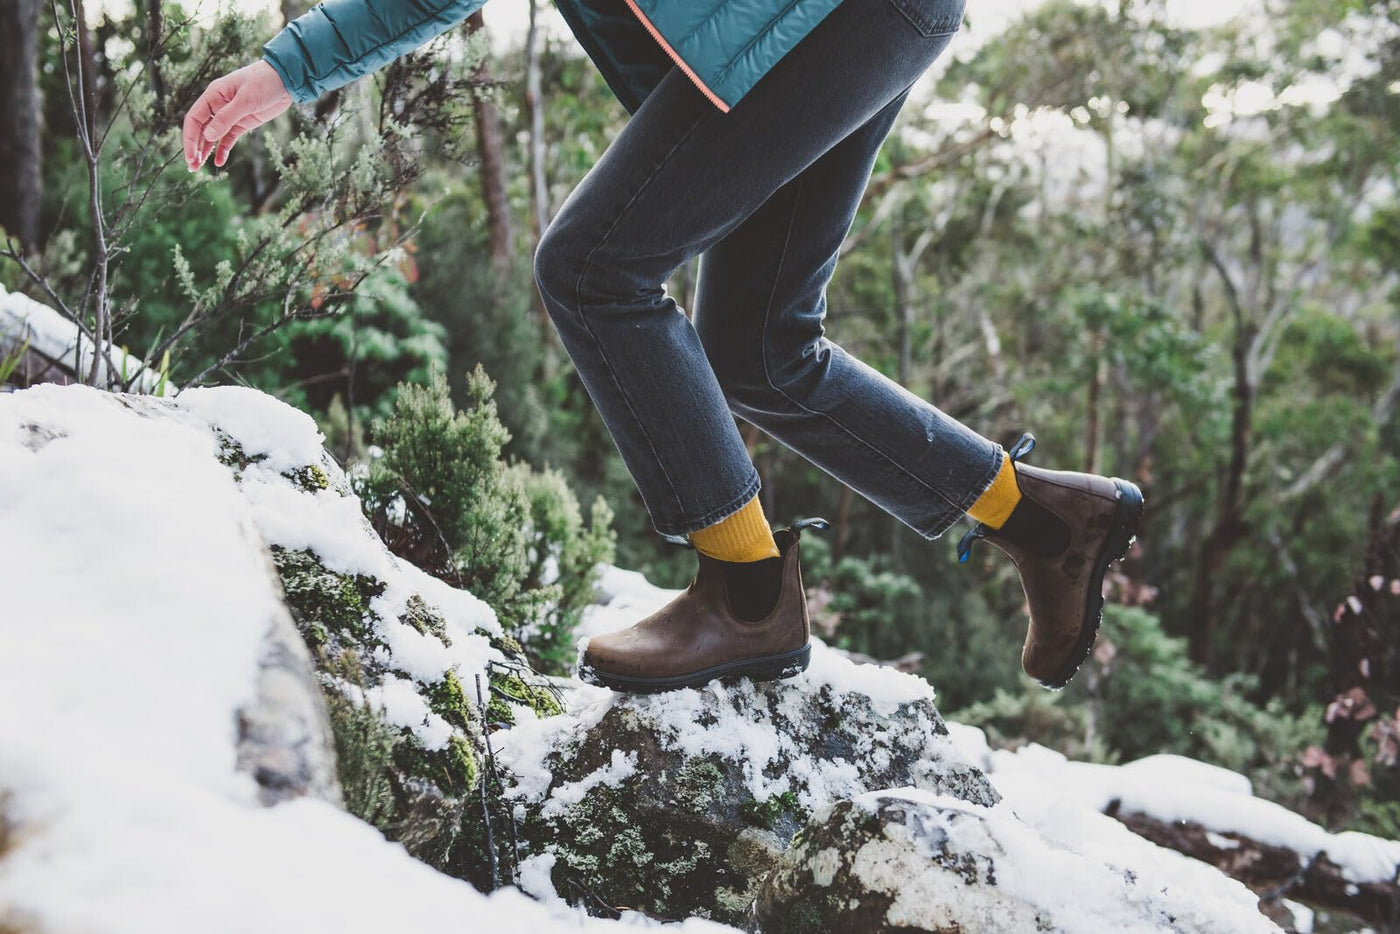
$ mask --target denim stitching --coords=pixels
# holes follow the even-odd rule
[[[1000,470],[1002,458],[1004,454],[1002,447],[998,443],[993,452],[993,465],[966,496],[960,505],[940,516],[936,522],[920,533],[930,540],[936,539],[949,529],[957,519],[966,514],[971,507],[992,484]]]
[[[940,38],[952,35],[958,32],[961,26],[962,14],[960,9],[958,19],[951,25],[945,25],[928,20],[922,10],[912,9],[910,4],[903,0],[890,0],[890,4],[913,26],[918,34],[925,38]]]
[[[667,482],[679,510],[684,513],[687,509],[680,497],[679,492],[646,428],[645,423],[640,419],[617,378],[615,369],[607,357],[603,345],[589,324],[589,316],[582,313],[583,284],[591,265],[593,255],[604,245],[629,210],[664,166],[685,141],[716,111],[708,108],[670,149],[618,213],[612,224],[586,256],[574,289],[574,295],[580,306],[579,318],[596,347],[598,353],[609,373],[620,396],[646,440],[654,459]]]
[[[825,418],[855,440],[864,445],[925,489],[943,501],[949,509],[958,509],[957,505],[944,494],[930,486],[908,470],[887,454],[856,434],[831,414],[811,409],[792,397],[773,382],[769,371],[767,347],[768,328],[774,298],[776,294],[795,223],[800,198],[806,174],[799,179],[798,188],[794,195],[794,203],[774,280],[774,285],[765,308],[761,353],[765,380],[770,388],[794,405],[808,412]]]
[[[657,526],[657,530],[663,533],[683,535],[714,524],[735,513],[759,492],[761,485],[761,478],[756,469],[752,467],[752,475],[741,494],[722,506],[697,518],[683,521],[666,527]]]

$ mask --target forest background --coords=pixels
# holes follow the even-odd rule
[[[1012,567],[985,549],[962,567],[953,558],[955,534],[930,543],[750,425],[738,422],[763,479],[763,507],[776,526],[813,514],[831,519],[830,532],[807,538],[809,597],[818,634],[837,646],[917,671],[933,683],[950,718],[985,727],[997,744],[1043,743],[1076,757],[1115,762],[1166,750],[1245,771],[1259,791],[1329,826],[1400,838],[1400,155],[1400,3],[1326,0],[1210,5],[1157,0],[1052,1],[970,12],[963,34],[916,89],[882,151],[828,293],[827,338],[1003,445],[1033,430],[1038,464],[1130,477],[1150,504],[1143,537],[1113,580],[1103,633],[1092,659],[1067,691],[1047,694],[1019,671],[1023,599]],[[685,586],[694,556],[662,541],[537,298],[531,264],[542,229],[628,117],[549,6],[519,0],[496,29],[479,14],[410,56],[242,138],[225,168],[185,172],[179,121],[209,80],[259,56],[261,44],[306,4],[82,3],[76,0],[13,0],[0,10],[0,284],[55,306],[86,334],[139,354],[175,386],[239,382],[274,394],[315,415],[391,546],[481,595],[511,619],[539,665],[563,670],[578,613],[544,617],[531,593],[550,578],[513,533],[524,515],[564,543],[551,579],[568,576],[566,604],[585,602],[590,563],[606,556],[664,586]],[[695,264],[677,270],[667,289],[689,313]],[[131,389],[132,376],[94,361],[84,380]],[[0,383],[17,381],[21,349],[0,357]],[[418,526],[394,512],[406,493]]]

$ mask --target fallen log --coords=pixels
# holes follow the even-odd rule
[[[1400,886],[1394,878],[1386,882],[1355,883],[1347,879],[1342,869],[1323,851],[1311,854],[1254,840],[1233,832],[1218,832],[1192,821],[1166,821],[1138,812],[1123,812],[1117,799],[1105,811],[1144,839],[1210,864],[1260,893],[1267,901],[1286,898],[1312,905],[1346,912],[1383,931],[1400,931]]]

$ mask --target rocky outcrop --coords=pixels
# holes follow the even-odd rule
[[[309,795],[343,807],[343,799],[336,771],[334,736],[310,655],[288,612],[276,612],[259,653],[255,699],[237,711],[237,766],[253,775],[258,784],[260,801],[269,805]],[[272,562],[268,561],[268,573],[273,574]]]
[[[1225,906],[1195,890],[1165,888],[1155,879],[1053,846],[1003,806],[984,807],[954,798],[903,789],[869,794],[822,809],[785,855],[760,892],[756,913],[764,934],[812,934],[823,931],[858,931],[868,934],[927,932],[931,934],[1116,931],[1121,932],[1264,932],[1278,929],[1247,905]]]
[[[631,906],[666,919],[699,916],[737,924],[745,919],[760,884],[814,810],[872,789],[909,785],[981,805],[995,804],[998,794],[952,745],[927,683],[914,677],[854,663],[819,645],[808,672],[792,680],[755,684],[749,681],[648,697],[587,691],[570,714],[519,726],[495,737],[498,757],[514,776],[506,796],[516,802],[522,846],[528,854],[552,856],[552,880],[556,891],[594,905]]]

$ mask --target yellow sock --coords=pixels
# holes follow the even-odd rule
[[[756,495],[739,510],[719,522],[691,533],[687,536],[697,550],[711,557],[730,562],[750,562],[781,555],[759,500]]]
[[[1004,456],[999,473],[988,488],[969,509],[968,513],[972,518],[993,528],[999,528],[1005,523],[1022,497],[1016,481],[1014,466],[1009,456]]]

